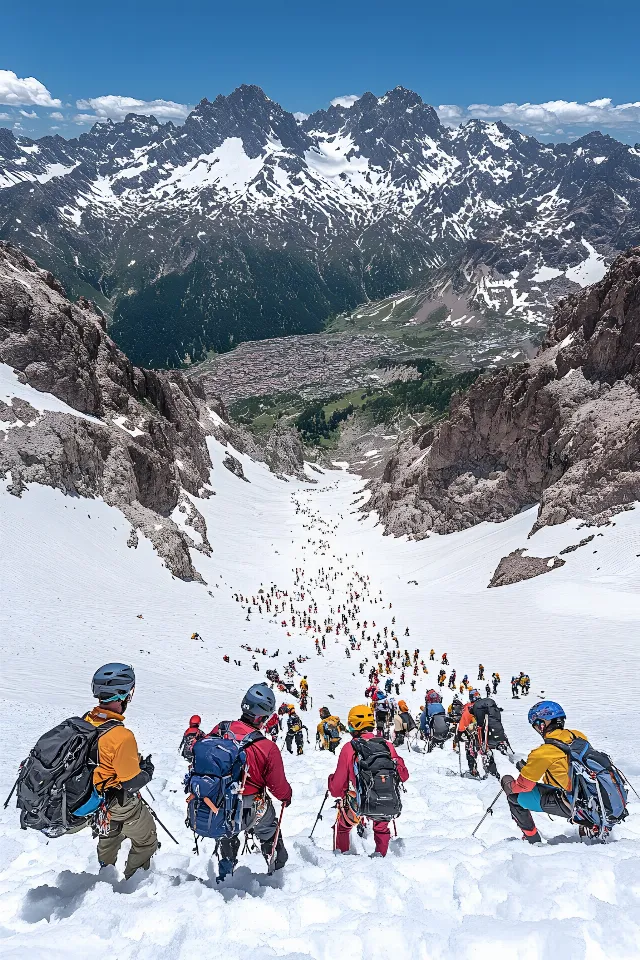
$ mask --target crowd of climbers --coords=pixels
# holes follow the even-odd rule
[[[458,753],[460,774],[473,780],[499,775],[495,753],[516,761],[495,699],[502,679],[496,670],[489,674],[481,661],[473,681],[450,665],[448,654],[412,646],[408,625],[398,631],[392,604],[371,587],[369,576],[332,551],[330,539],[336,528],[294,496],[294,504],[310,536],[301,549],[327,558],[311,576],[301,564],[293,569],[293,587],[261,586],[255,594],[233,593],[247,620],[263,615],[280,625],[284,638],[304,636],[317,657],[343,653],[351,675],[363,678],[364,701],[350,708],[345,722],[325,704],[318,709],[314,748],[338,755],[316,823],[329,796],[334,799],[333,847],[337,854],[349,851],[353,827],[363,837],[370,825],[376,847],[371,856],[386,856],[410,771],[398,748],[428,752],[450,745]],[[198,838],[214,838],[219,883],[234,873],[243,833],[246,851],[259,847],[271,871],[283,868],[288,858],[281,825],[285,808],[292,802],[292,790],[285,772],[282,749],[299,757],[311,740],[302,716],[314,706],[304,665],[311,657],[289,654],[282,668],[266,667],[264,681],[253,684],[241,699],[238,718],[217,721],[207,734],[198,715],[191,716],[179,748],[189,767],[184,783],[187,800],[186,823],[198,847]],[[114,866],[123,840],[130,840],[124,878],[148,867],[159,845],[156,832],[157,816],[141,794],[155,773],[151,757],[143,758],[124,718],[136,685],[133,666],[112,662],[96,670],[91,687],[98,704],[84,716],[66,721],[43,736],[22,766],[15,786],[22,827],[35,827],[53,838],[91,825],[97,839],[100,868]],[[625,780],[606,755],[593,750],[582,732],[565,727],[566,715],[558,702],[542,700],[529,709],[529,723],[544,742],[517,764],[517,775],[500,778],[513,819],[529,844],[541,841],[531,813],[538,811],[572,820],[585,837],[604,839],[627,812]],[[269,655],[266,646],[243,644],[257,673],[263,669],[260,658],[279,659],[280,649]],[[529,695],[530,677],[522,671],[510,679],[513,699]],[[75,769],[60,769],[58,759],[73,736]],[[454,696],[445,710],[442,691],[446,686]],[[413,714],[406,700],[419,698],[420,708]],[[462,747],[468,769],[462,770]]]

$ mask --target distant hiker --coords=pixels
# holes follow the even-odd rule
[[[290,705],[288,710],[287,725],[287,732],[285,738],[285,745],[288,752],[293,754],[293,743],[295,742],[297,749],[297,754],[301,756],[304,752],[304,736],[302,731],[307,729],[297,714],[293,705]]]
[[[497,692],[498,686],[500,682],[500,675],[495,672],[492,675],[492,692],[494,696]]]
[[[511,680],[512,698],[515,699],[519,699],[519,692],[518,694],[519,686],[519,679],[513,676]]]
[[[338,798],[338,813],[334,829],[334,847],[337,852],[348,853],[350,845],[350,833],[354,826],[360,827],[365,819],[372,819],[375,844],[375,852],[372,856],[386,857],[390,840],[389,821],[400,815],[402,805],[399,790],[399,783],[408,781],[409,774],[403,760],[389,741],[375,737],[373,732],[375,723],[372,708],[366,705],[359,705],[350,709],[348,717],[348,729],[353,739],[342,747],[335,772],[328,778],[328,789],[332,796]],[[357,775],[355,764],[357,759]]]
[[[433,648],[430,651],[429,658],[431,661],[435,660],[435,651]]]
[[[484,666],[480,663],[478,667],[478,681],[480,681],[484,680]]]
[[[135,674],[132,666],[120,663],[108,663],[97,670],[92,679],[92,693],[100,702],[84,719],[97,728],[109,724],[110,728],[98,738],[97,763],[93,776],[95,789],[103,799],[106,810],[106,833],[99,838],[97,849],[100,866],[115,865],[120,848],[125,839],[129,839],[131,844],[124,871],[125,879],[129,879],[139,868],[150,869],[150,860],[158,846],[155,824],[147,806],[142,801],[140,791],[152,780],[154,769],[151,757],[141,760],[134,734],[124,726],[123,716],[133,696],[135,685]]]
[[[199,741],[195,748],[196,770],[199,750],[214,746],[209,739],[237,742],[246,754],[245,766],[246,776],[241,790],[242,804],[239,831],[253,830],[260,844],[263,855],[268,864],[277,830],[277,820],[273,804],[267,790],[286,807],[291,803],[292,791],[286,778],[281,754],[275,743],[260,732],[262,726],[275,710],[275,698],[272,690],[265,683],[252,685],[244,696],[241,705],[241,719],[218,723],[205,740]],[[239,833],[225,834],[218,838],[219,868],[218,881],[222,881],[234,872],[240,846]],[[276,870],[281,869],[287,861],[288,857],[281,832],[278,832],[274,865]],[[211,812],[204,810],[205,819]]]
[[[448,665],[449,663],[447,656],[447,652],[443,653],[441,661],[442,665]]]
[[[394,737],[393,742],[394,746],[399,746],[403,744],[406,736],[416,729],[416,724],[405,701],[401,699],[398,703],[398,710],[394,718]]]
[[[346,727],[342,723],[339,717],[332,715],[328,707],[321,707],[319,713],[320,717],[320,721],[317,726],[316,739],[320,750],[328,750],[333,753],[340,744],[341,737],[341,733],[346,731]]]
[[[467,759],[470,773],[474,776],[479,776],[476,759],[479,753],[483,756],[486,771],[499,779],[499,776],[492,750],[497,749],[506,754],[508,749],[506,736],[502,723],[500,709],[491,698],[481,698],[478,691],[474,689],[469,692],[469,702],[464,709],[456,731],[458,740],[464,737],[466,741]]]
[[[528,721],[545,742],[530,752],[527,760],[518,762],[519,775],[517,780],[507,774],[500,780],[507,797],[512,817],[529,843],[540,843],[541,839],[531,813],[538,812],[571,820],[578,825],[581,837],[605,839],[613,827],[627,816],[627,792],[622,776],[607,755],[593,749],[581,731],[565,729],[566,714],[562,707],[554,701],[540,701],[529,710]]]
[[[376,699],[374,704],[375,714],[375,719],[376,735],[380,737],[384,737],[388,729],[390,721],[390,707],[385,695],[381,693]]]
[[[462,715],[464,707],[463,703],[457,695],[454,695],[452,702],[447,709],[447,713],[450,719],[455,722],[456,726]]]
[[[485,688],[485,694],[488,699],[491,695],[491,688],[489,683],[486,683]]]
[[[430,753],[436,745],[441,748],[450,735],[449,725],[446,718],[446,713],[442,701],[442,697],[436,690],[432,689],[426,693],[425,706],[420,716],[420,730],[428,745],[427,749]]]
[[[275,742],[281,729],[281,723],[277,712],[274,712],[266,721],[264,725],[264,730],[266,734],[270,736],[273,741]]]
[[[191,763],[193,758],[193,746],[195,742],[205,736],[204,732],[200,728],[201,719],[199,715],[193,715],[190,720],[188,728],[184,732],[182,740],[179,747],[179,751],[183,757],[187,762]]]

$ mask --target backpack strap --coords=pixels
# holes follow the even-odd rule
[[[234,721],[221,721],[218,725],[218,736],[224,739],[231,739],[235,741],[240,749],[242,749],[260,740],[265,739],[264,735],[258,730],[251,731],[240,740],[231,729],[231,723]]]
[[[255,743],[266,739],[264,735],[258,730],[255,730],[246,735],[239,743],[239,747],[243,749]]]

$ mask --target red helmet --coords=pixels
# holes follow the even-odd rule
[[[442,697],[435,689],[431,689],[427,691],[426,698],[426,702],[431,704],[438,703],[442,703]]]
[[[197,715],[193,715],[190,719],[189,723],[191,727],[192,726],[199,726],[201,722],[201,717]]]

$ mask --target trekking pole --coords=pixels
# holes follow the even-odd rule
[[[639,800],[640,799],[640,795],[631,782],[627,778],[624,774],[616,768],[614,768],[618,774],[622,777],[623,781],[629,786]],[[5,802],[5,808],[7,807],[8,799],[6,804]],[[15,790],[15,783],[14,788]]]
[[[329,790],[327,789],[324,796],[321,806],[308,839],[311,839],[315,830],[315,828],[319,820],[323,819],[322,816],[322,811],[329,795]]]
[[[458,746],[459,766],[460,774],[461,778],[463,776],[462,771],[461,750],[461,746],[460,742],[458,742]]]
[[[285,808],[284,802],[281,807],[280,814],[278,820],[276,831],[274,835],[273,845],[272,848],[268,863],[268,869],[267,873],[269,876],[273,874],[275,867],[275,859],[276,849],[280,833],[281,825]]]
[[[154,819],[159,825],[176,844],[179,845],[179,842],[162,822],[157,815],[153,809],[144,798],[140,797],[142,801],[148,809]]]
[[[489,814],[493,815],[493,808],[497,801],[503,793],[503,790],[501,789],[496,796],[485,812],[485,813],[473,831],[471,836],[474,837],[477,831],[484,821]]]
[[[148,785],[145,788],[151,797],[151,798],[155,803],[155,798],[153,794]]]
[[[10,793],[6,799],[3,806],[4,809],[7,809],[10,801],[16,789],[19,780],[19,776],[15,781],[12,788]]]

